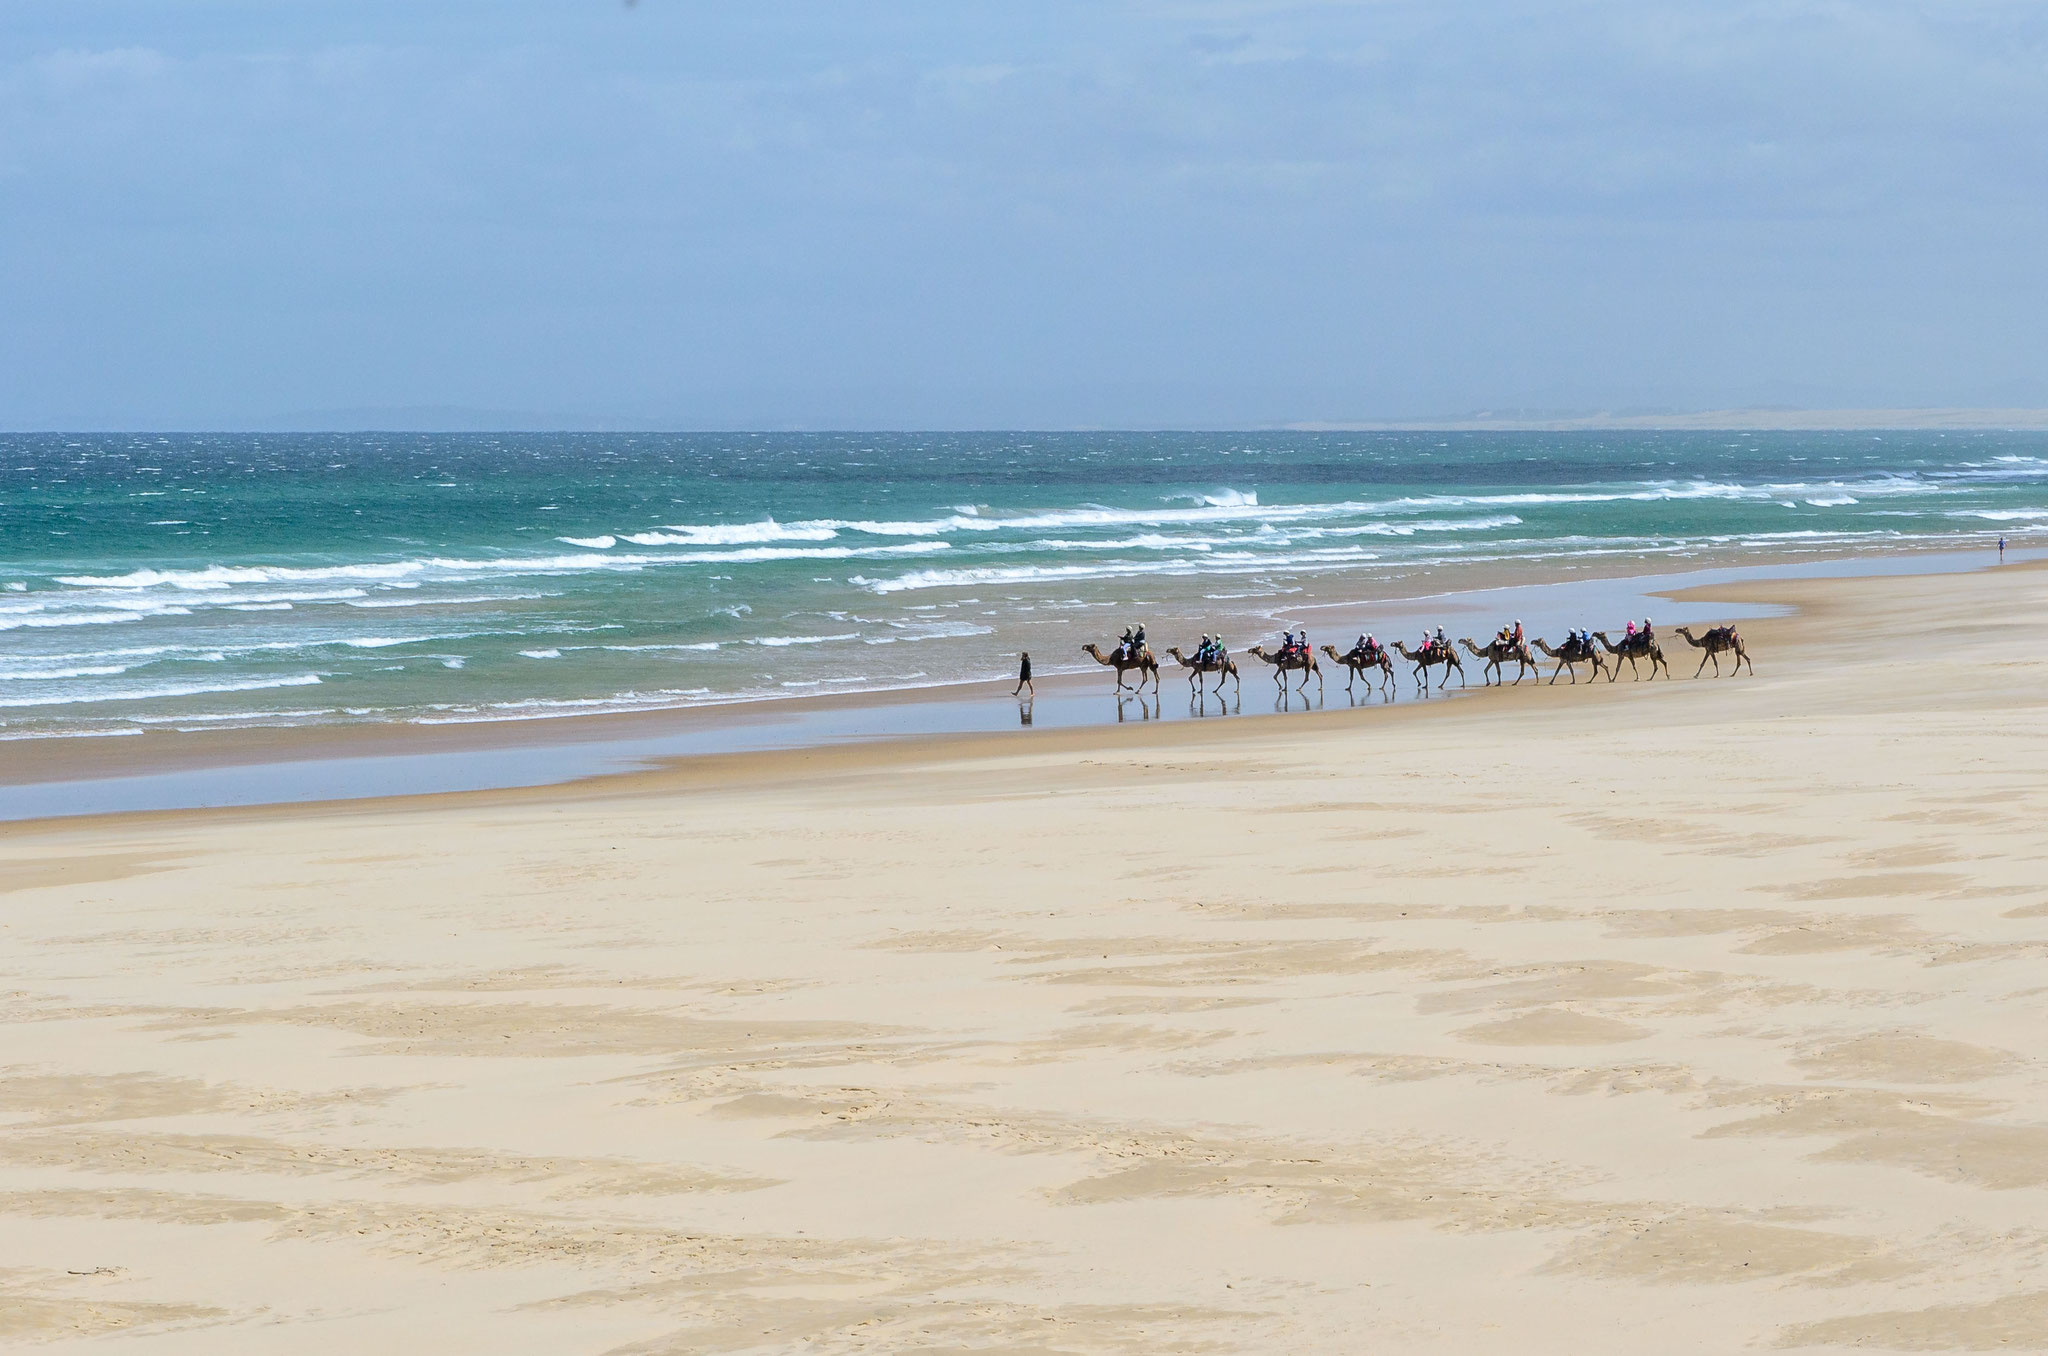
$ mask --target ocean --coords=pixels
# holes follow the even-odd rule
[[[1372,602],[1503,582],[1673,570],[1753,560],[2029,542],[2048,536],[2048,434],[1983,432],[1841,433],[1417,433],[0,435],[0,738],[121,735],[161,729],[526,719],[957,683],[1009,675],[1026,649],[1040,674],[1090,666],[1077,647],[1146,621],[1156,648],[1218,631],[1237,649],[1273,635],[1308,602]]]

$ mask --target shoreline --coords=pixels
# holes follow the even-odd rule
[[[1372,719],[1485,691],[1476,684],[1425,697],[1404,689],[1408,666],[1397,662],[1393,697],[1362,686],[1355,697],[1330,679],[1343,671],[1327,663],[1323,690],[1282,696],[1259,661],[1247,660],[1235,695],[1196,702],[1179,670],[1164,667],[1158,696],[1114,698],[1100,671],[1046,673],[1036,702],[1022,704],[978,681],[635,712],[435,725],[315,726],[19,741],[0,778],[0,823],[533,789],[628,777],[691,760],[730,760],[897,743],[921,746],[944,740],[1013,740],[1028,733],[1035,749],[1055,735],[1077,732],[1096,741],[1115,727],[1198,722],[1208,726],[1369,712]],[[1374,604],[1374,622],[1360,622],[1360,603],[1300,603],[1290,615],[1319,613],[1318,627],[1379,626],[1452,618],[1451,634],[1487,635],[1503,605],[1522,609],[1532,638],[1564,629],[1563,616],[1658,606],[1668,626],[1734,619],[1767,635],[1774,605],[1753,602],[1758,587],[1781,581],[1941,574],[2020,568],[2048,551],[2013,552],[2003,567],[1975,552],[1866,553],[1824,560],[1788,559],[1660,574],[1561,579],[1425,595]],[[1553,664],[1543,661],[1534,683],[1546,687]],[[1479,662],[1467,656],[1466,680],[1479,676]]]

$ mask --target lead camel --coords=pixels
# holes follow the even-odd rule
[[[1721,675],[1718,654],[1731,651],[1734,657],[1729,676],[1741,672],[1746,664],[1750,674],[1754,677],[1754,671],[1741,638],[1735,627],[1729,625],[1710,629],[1703,638],[1695,638],[1688,627],[1682,626],[1674,628],[1692,647],[1702,649],[1705,653],[1695,674],[1696,679],[1711,659],[1714,665],[1717,677]]]
[[[1143,647],[1134,655],[1127,655],[1120,649],[1114,651],[1111,656],[1105,657],[1094,642],[1081,646],[1083,652],[1091,656],[1098,664],[1114,668],[1116,672],[1116,687],[1120,690],[1125,686],[1124,675],[1127,669],[1138,669],[1138,677],[1134,687],[1140,691],[1147,675],[1151,677],[1157,692],[1160,673],[1159,666],[1149,647]]]

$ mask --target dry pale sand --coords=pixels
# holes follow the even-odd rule
[[[139,1343],[151,1351],[698,1352],[809,1350],[1650,1352],[2015,1350],[2048,1345],[2048,840],[2047,571],[1754,587],[1807,609],[1795,621],[1750,625],[1757,678],[1523,689],[1429,708],[715,762],[565,791],[15,827],[0,834],[0,1344]]]

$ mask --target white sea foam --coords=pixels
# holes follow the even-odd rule
[[[136,666],[124,664],[79,666],[35,669],[0,669],[0,681],[46,681],[85,677],[96,677],[118,675]]]
[[[57,582],[80,588],[138,590],[159,589],[206,592],[228,589],[241,584],[355,580],[401,585],[419,575],[448,580],[642,569],[648,566],[753,563],[787,560],[830,560],[924,553],[948,549],[947,544],[931,542],[868,547],[788,548],[759,547],[732,551],[644,554],[595,553],[479,559],[438,557],[317,567],[216,565],[190,570],[139,569],[119,575],[57,576]]]
[[[0,698],[0,707],[11,708],[154,700],[315,685],[322,681],[317,674],[306,674],[272,679],[252,679],[237,683],[167,686],[144,689],[115,689],[107,691],[72,692],[32,698]]]
[[[402,609],[420,607],[447,606],[467,607],[485,603],[509,601],[530,601],[559,595],[534,592],[523,592],[511,594],[488,594],[390,598],[364,598],[360,601],[350,601],[347,606],[365,609]]]
[[[625,535],[624,539],[636,545],[730,546],[797,541],[828,541],[838,536],[837,529],[829,523],[815,522],[783,525],[766,518],[760,522],[736,524],[669,525],[655,530]]]
[[[220,723],[295,720],[338,714],[338,708],[307,708],[299,710],[266,710],[239,712],[217,712],[151,716],[147,715],[128,716],[123,718],[142,725],[170,724],[184,726]]]
[[[557,648],[544,648],[546,649],[523,650],[519,651],[520,656],[538,660],[556,659],[561,657],[562,651]]]
[[[147,732],[138,728],[119,728],[115,729],[75,729],[52,731],[33,730],[14,734],[0,734],[0,741],[13,741],[48,738],[89,738],[140,735]]]
[[[617,540],[614,536],[607,534],[588,538],[580,538],[564,536],[555,537],[555,540],[570,545],[588,549],[608,550],[616,546]]]
[[[22,628],[55,628],[90,625],[119,624],[145,620],[145,613],[134,611],[123,611],[74,615],[13,617],[0,618],[0,631]]]
[[[889,626],[899,633],[894,635],[868,635],[862,637],[863,643],[876,646],[970,637],[993,634],[995,627],[965,622],[889,622]]]
[[[747,639],[746,644],[757,646],[778,648],[793,646],[799,646],[858,639],[860,633],[844,633],[824,636],[776,636]]]
[[[608,645],[597,647],[608,651],[621,652],[666,651],[693,651],[706,652],[720,650],[720,642],[711,642],[625,645]]]

